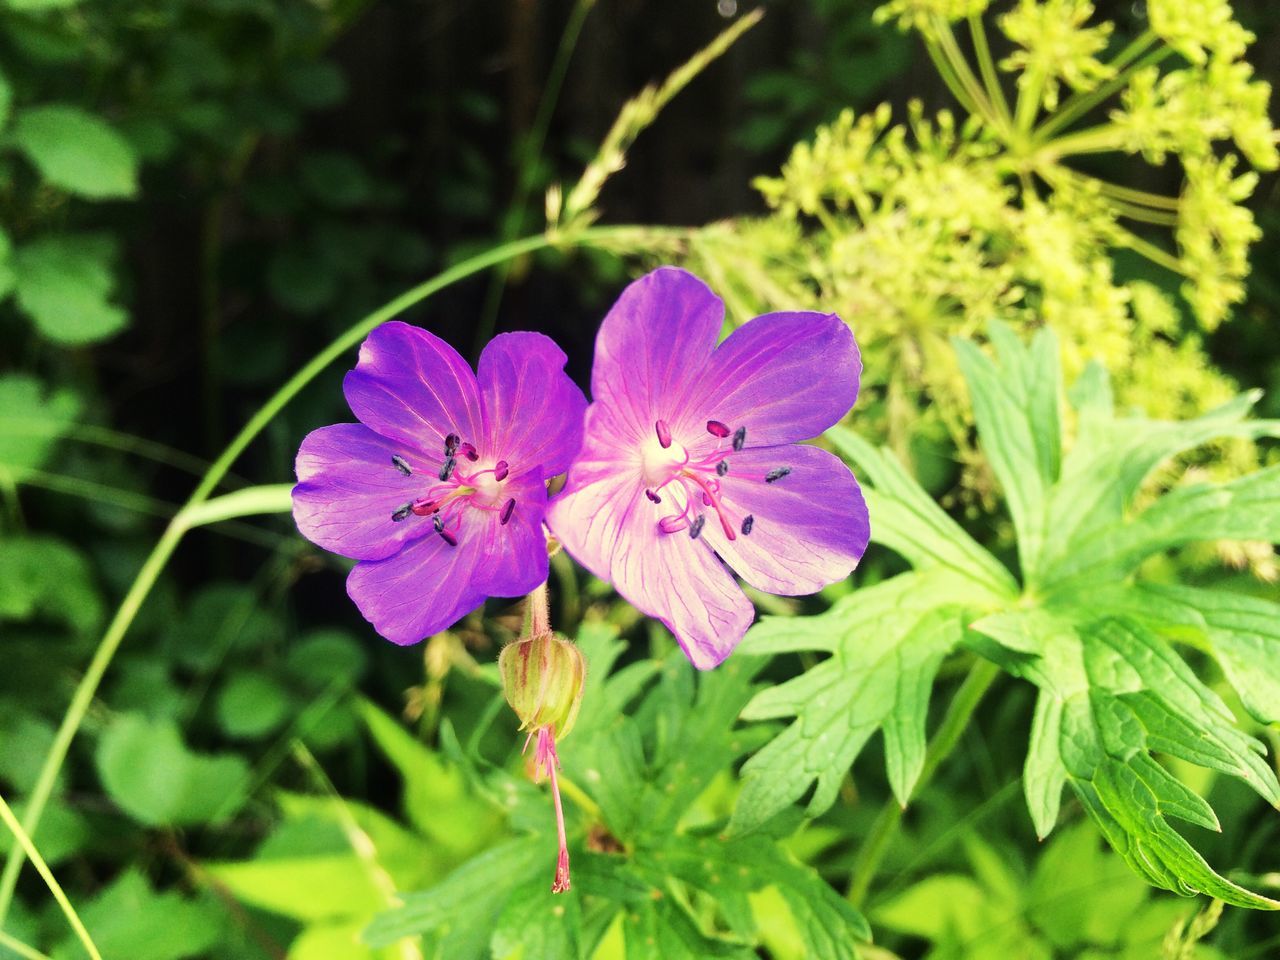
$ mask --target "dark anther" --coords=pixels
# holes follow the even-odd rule
[[[468,442],[460,443],[459,452],[473,463],[479,459],[478,453],[474,445]]]
[[[746,432],[745,426],[737,428],[733,436],[732,447],[735,452],[742,450],[745,444]]]
[[[646,497],[653,503],[658,504],[662,502],[661,497],[653,491],[646,488],[645,493]]]
[[[765,477],[765,483],[773,483],[791,473],[791,467],[779,467],[768,472]]]
[[[442,539],[451,547],[456,547],[458,540],[451,534],[442,530],[441,530],[439,534]]]
[[[700,535],[705,524],[706,519],[705,514],[699,514],[689,527],[689,532],[690,538],[696,540]]]
[[[408,462],[402,457],[398,455],[392,455],[391,460],[393,464],[400,473],[407,477],[412,475],[412,470]]]
[[[744,536],[749,535],[753,529],[754,521],[753,515],[747,515],[743,520],[741,526],[741,531]]]
[[[660,444],[664,448],[669,448],[672,442],[672,436],[668,424],[663,420],[657,420],[655,423],[655,431]]]
[[[414,514],[420,516],[426,516],[436,512],[438,508],[435,502],[430,500],[421,499],[412,503],[411,508]]]
[[[393,522],[400,522],[406,519],[412,511],[413,504],[411,502],[402,505],[392,513],[391,518]]]
[[[454,456],[450,455],[446,459],[443,464],[438,475],[441,481],[448,481],[456,465],[456,460]]]
[[[447,456],[452,456],[458,449],[461,439],[456,433],[449,433],[445,439],[445,451]]]
[[[500,521],[501,525],[506,525],[510,519],[514,509],[516,501],[513,499],[508,499],[505,504],[500,515]]]
[[[495,480],[500,482],[506,479],[509,472],[508,463],[504,460],[500,460],[495,464],[494,471],[494,476]]]
[[[713,420],[709,420],[706,425],[706,428],[709,433],[719,438],[724,438],[729,436],[731,432],[727,425],[719,421]]]
[[[729,472],[729,465],[727,460],[723,460],[716,464],[716,471],[717,475],[723,477]]]
[[[433,518],[433,524],[434,528],[437,533],[443,533],[444,524],[442,517],[437,513]]]

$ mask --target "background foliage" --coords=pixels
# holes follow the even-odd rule
[[[1277,949],[1280,651],[1274,557],[1280,497],[1268,442],[1277,430],[1276,146],[1263,83],[1279,71],[1280,15],[1260,0],[1123,3],[934,1],[777,3],[740,40],[636,100],[747,11],[733,2],[377,3],[366,0],[0,0],[0,793],[23,820],[33,797],[50,796],[32,839],[103,958],[571,957],[1266,957]],[[597,320],[630,271],[657,260],[687,263],[725,296],[733,323],[778,306],[836,310],[856,326],[868,376],[852,421],[826,438],[865,480],[876,542],[855,579],[805,601],[757,598],[764,617],[725,669],[696,677],[662,631],[556,557],[556,624],[579,641],[592,668],[579,726],[563,746],[576,890],[552,898],[549,800],[525,775],[494,667],[497,647],[519,631],[519,608],[498,602],[413,651],[383,645],[345,600],[343,562],[305,546],[285,519],[218,519],[279,510],[279,484],[306,429],[347,417],[337,386],[349,349],[275,416],[220,490],[245,497],[195,515],[176,510],[239,426],[318,349],[390,297],[481,250],[542,229],[549,214],[556,243],[504,261],[408,313],[467,352],[497,329],[543,329],[563,343],[584,383]],[[0,879],[0,957],[87,955],[42,877],[31,867]],[[185,541],[152,587],[95,691],[90,657],[167,519],[178,515]],[[57,778],[41,783],[77,689],[93,694]],[[670,226],[583,234],[592,221]]]

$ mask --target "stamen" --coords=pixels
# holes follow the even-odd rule
[[[701,496],[702,500],[704,506],[712,506],[712,500],[711,495],[707,492],[703,492]]]
[[[456,460],[454,456],[448,455],[438,474],[440,481],[448,481],[453,472],[456,465]]]
[[[732,445],[734,452],[740,452],[743,448],[745,444],[746,432],[745,426],[738,428],[735,432],[733,438]]]
[[[744,536],[749,535],[753,529],[754,521],[753,515],[747,515],[743,520],[741,526],[741,531]]]
[[[721,460],[716,466],[716,472],[718,476],[723,477],[729,472],[729,464],[727,460]]]
[[[500,517],[500,525],[506,525],[510,519],[514,509],[516,502],[514,499],[508,499],[503,508]]]
[[[783,478],[791,473],[791,468],[783,466],[769,471],[765,476],[765,483],[773,483]]]
[[[705,514],[699,514],[690,526],[689,531],[690,538],[696,540],[700,535],[704,527],[706,518]]]
[[[672,436],[668,424],[663,420],[660,419],[655,422],[655,431],[660,444],[664,449],[669,448],[672,442]]]
[[[474,445],[468,442],[460,443],[458,450],[461,454],[466,457],[469,461],[474,462],[480,458]]]
[[[444,531],[444,522],[442,517],[437,513],[433,518],[433,525],[436,532],[442,534]]]
[[[670,534],[686,528],[689,525],[683,513],[681,515],[662,517],[659,522],[660,529],[663,533]]]
[[[391,460],[393,464],[400,473],[407,477],[412,475],[412,470],[408,462],[402,457],[398,455],[392,455]]]
[[[414,514],[420,516],[426,516],[436,512],[438,508],[436,501],[421,499],[411,504],[411,509]]]
[[[413,503],[409,502],[404,504],[398,508],[392,513],[391,518],[393,522],[400,522],[406,519],[412,511]]]
[[[662,502],[662,498],[650,489],[646,489],[645,492],[646,497],[654,504],[658,504]]]
[[[446,531],[441,530],[439,533],[440,537],[451,547],[456,547],[458,542],[456,538],[453,535]]]
[[[494,477],[496,481],[500,482],[506,479],[509,471],[507,462],[504,460],[499,460],[495,465],[493,472]]]
[[[445,439],[445,452],[447,456],[452,456],[456,452],[462,439],[455,433],[449,433]]]
[[[707,432],[718,438],[724,438],[729,436],[731,432],[727,425],[719,421],[713,420],[709,420],[706,425]]]

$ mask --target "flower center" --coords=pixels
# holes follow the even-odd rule
[[[497,513],[500,524],[507,525],[514,511],[517,502],[505,494],[505,483],[511,471],[505,460],[497,460],[491,468],[475,469],[471,466],[480,460],[476,447],[453,432],[444,439],[444,456],[436,476],[439,482],[431,484],[422,496],[398,507],[391,515],[391,520],[397,523],[405,521],[411,517],[430,518],[436,532],[449,546],[457,546],[462,517],[467,507]],[[413,476],[412,466],[404,456],[392,455],[392,466],[404,476]]]
[[[722,480],[732,472],[730,459],[745,448],[747,429],[741,425],[735,430],[719,420],[707,420],[706,430],[715,440],[715,447],[695,461],[686,447],[675,439],[665,421],[656,420],[653,434],[641,448],[641,467],[645,485],[644,495],[658,513],[657,525],[663,535],[686,531],[692,539],[700,539],[710,512],[714,514],[727,540],[736,540],[739,532],[744,536],[750,535],[755,526],[755,517],[733,509],[725,500]],[[791,473],[791,468],[783,466],[775,468],[761,476],[743,475],[743,480],[760,480],[771,485]]]

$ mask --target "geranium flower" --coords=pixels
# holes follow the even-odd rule
[[[734,649],[753,619],[753,607],[733,578],[734,573],[756,588],[780,595],[807,594],[848,576],[864,552],[869,536],[868,513],[854,476],[838,458],[820,448],[798,444],[839,421],[856,400],[861,364],[854,335],[838,316],[806,312],[776,313],[752,319],[716,346],[724,315],[723,303],[694,275],[675,268],[660,268],[628,286],[604,320],[597,338],[583,448],[570,467],[566,487],[549,508],[548,525],[570,554],[643,612],[666,623],[696,668],[713,668]]]
[[[358,364],[344,379],[344,395],[360,423],[322,427],[305,437],[297,457],[292,511],[301,533],[320,547],[359,561],[347,579],[348,594],[380,634],[399,645],[417,642],[451,625],[490,596],[524,596],[548,578],[548,563],[543,521],[547,500],[545,480],[565,470],[580,444],[585,398],[563,371],[565,355],[551,340],[537,333],[510,333],[496,337],[483,350],[476,374],[449,344],[423,330],[397,321],[375,328],[360,349]]]

